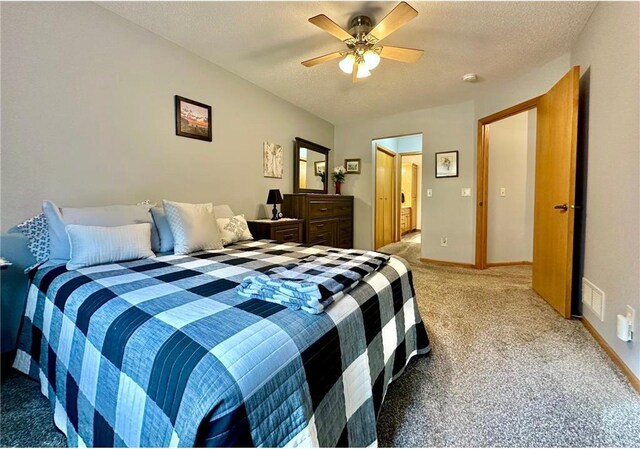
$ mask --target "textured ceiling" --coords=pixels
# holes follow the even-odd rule
[[[420,12],[416,18],[384,40],[385,44],[425,49],[425,54],[418,63],[410,65],[384,59],[365,82],[352,84],[350,76],[339,71],[337,59],[312,68],[302,67],[301,61],[345,48],[341,42],[308,22],[309,17],[324,13],[346,29],[352,16],[364,14],[379,22],[398,2],[107,2],[100,5],[271,92],[335,124],[366,118],[413,110],[472,99],[484,90],[520,75],[568,51],[595,7],[595,3],[583,2],[417,2],[409,2]],[[477,72],[481,81],[472,85],[459,80],[467,72]]]

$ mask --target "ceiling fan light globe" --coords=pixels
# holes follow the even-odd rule
[[[376,68],[379,64],[380,62],[380,57],[376,52],[369,50],[365,52],[364,57],[364,66],[365,66],[367,70],[372,70]]]
[[[364,63],[359,66],[358,74],[357,72],[357,78],[365,78],[370,76],[372,74],[371,73]]]
[[[344,73],[351,74],[353,70],[353,68],[355,61],[355,57],[353,54],[349,54],[343,59],[339,62],[339,66],[340,68]]]

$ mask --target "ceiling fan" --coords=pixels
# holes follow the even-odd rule
[[[370,76],[372,70],[378,66],[381,57],[402,62],[413,63],[417,62],[423,54],[425,50],[380,45],[380,41],[407,23],[418,15],[418,11],[403,0],[374,27],[373,21],[370,17],[362,15],[351,19],[349,31],[345,30],[325,15],[321,14],[310,18],[308,21],[346,43],[347,49],[331,53],[302,62],[303,66],[310,67],[335,59],[343,57],[339,64],[340,69],[344,72],[352,75],[353,82]]]

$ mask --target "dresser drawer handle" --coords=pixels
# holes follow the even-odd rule
[[[283,236],[283,239],[288,240],[293,239],[294,235],[292,234],[288,234]]]
[[[324,222],[323,224],[316,224],[316,227],[319,228],[323,227],[325,226]]]
[[[329,209],[325,207],[326,208],[320,208],[319,211],[324,212],[325,212]]]

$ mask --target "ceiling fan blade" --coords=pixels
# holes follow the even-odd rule
[[[339,58],[343,55],[341,51],[337,51],[329,54],[307,60],[302,62],[302,66],[303,65],[307,67],[312,67],[331,60]]]
[[[352,76],[352,82],[355,83],[357,82],[357,77],[359,69],[360,64],[355,64],[353,65]]]
[[[397,61],[409,63],[415,63],[423,56],[424,50],[415,49],[399,47],[387,46],[383,46],[380,52],[380,57]]]
[[[337,38],[343,41],[352,40],[353,36],[325,15],[321,14],[307,19],[313,24]]]
[[[368,33],[367,38],[368,40],[377,42],[383,39],[414,18],[418,15],[418,11],[405,2],[401,2],[390,12]]]

